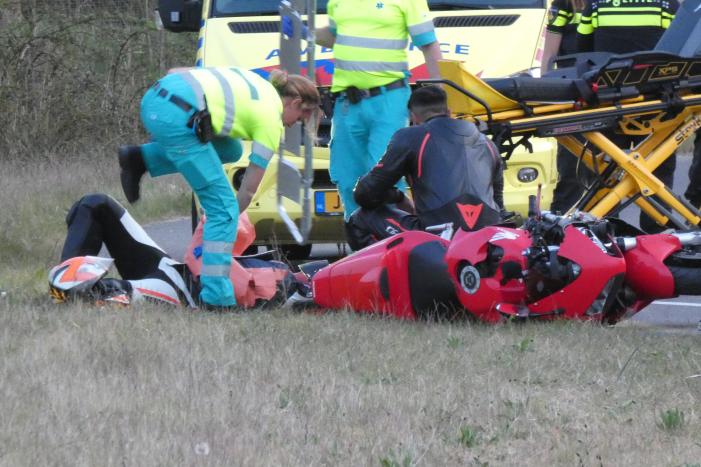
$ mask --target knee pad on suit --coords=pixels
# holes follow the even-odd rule
[[[117,216],[118,218],[122,216],[125,210],[119,203],[110,196],[103,193],[92,193],[84,196],[73,204],[66,216],[66,224],[69,225],[74,221],[80,207],[94,211],[105,209],[112,210]]]

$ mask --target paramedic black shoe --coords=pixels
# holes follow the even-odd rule
[[[118,155],[120,170],[120,180],[125,195],[128,202],[133,204],[140,199],[140,182],[141,178],[147,170],[143,158],[140,146],[121,146],[118,151]]]

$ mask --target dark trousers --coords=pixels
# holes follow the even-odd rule
[[[423,228],[417,216],[395,208],[384,205],[374,209],[359,208],[354,211],[345,225],[346,231],[346,236],[351,249],[356,251],[366,247],[376,242],[401,232],[412,230],[420,230]]]
[[[698,209],[701,204],[701,131],[697,131],[694,142],[692,162],[688,172],[689,180],[689,184],[684,194],[686,199]]]
[[[105,194],[91,194],[83,197],[74,204],[67,215],[66,220],[68,230],[61,256],[61,261],[78,256],[98,256],[103,243],[115,261],[115,265],[122,278],[126,280],[138,280],[148,278],[154,278],[172,282],[159,267],[162,258],[170,257],[160,249],[141,227],[117,201]]]
[[[559,177],[553,195],[553,199],[550,210],[556,213],[564,213],[570,209],[581,197],[586,189],[594,180],[594,174],[578,157],[574,155],[563,146],[558,143],[557,156],[557,166]]]

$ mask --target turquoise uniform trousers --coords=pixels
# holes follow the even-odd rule
[[[235,161],[240,157],[242,149],[239,140],[222,138],[206,144],[201,143],[187,123],[194,111],[186,112],[168,99],[173,94],[193,106],[197,101],[190,85],[177,75],[168,75],[159,81],[158,89],[150,88],[141,101],[141,117],[145,127],[152,137],[152,142],[141,146],[144,160],[149,172],[152,177],[168,174],[181,173],[198,197],[207,217],[203,234],[203,264],[200,279],[201,286],[200,299],[205,303],[216,306],[231,306],[236,304],[233,286],[229,277],[232,255],[232,250],[236,235],[239,210],[236,198],[223,170],[222,163]]]
[[[330,175],[332,182],[336,184],[344,207],[344,214],[346,222],[358,206],[353,199],[353,189],[358,179],[369,172],[383,155],[392,136],[397,130],[408,125],[409,116],[407,105],[410,94],[409,86],[388,91],[384,90],[379,95],[363,99],[356,104],[352,104],[341,94],[336,100],[332,122],[330,149]],[[402,182],[400,188],[407,186]]]

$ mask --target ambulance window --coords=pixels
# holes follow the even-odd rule
[[[431,11],[442,11],[468,9],[476,10],[483,9],[496,9],[519,8],[537,8],[542,9],[546,7],[546,0],[428,0],[428,4]]]
[[[212,16],[216,17],[223,16],[256,16],[279,15],[279,0],[213,0]],[[317,13],[326,14],[326,5],[328,0],[317,0]]]

